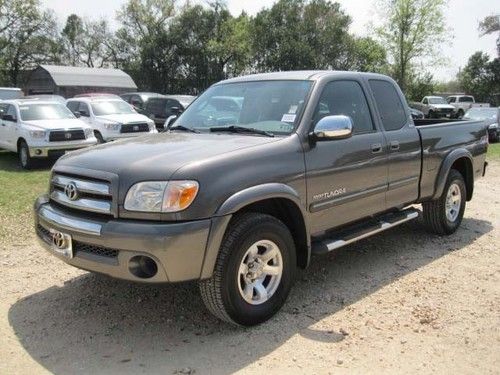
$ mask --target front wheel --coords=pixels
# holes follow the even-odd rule
[[[214,315],[223,320],[237,325],[250,326],[264,322],[274,315],[284,304],[293,283],[296,267],[295,245],[289,229],[279,220],[269,215],[254,213],[247,213],[234,217],[225,235],[220,249],[212,277],[206,280],[200,281],[200,291],[204,302],[207,307]]]
[[[440,235],[446,235],[454,233],[460,225],[463,218],[466,202],[466,187],[462,174],[456,170],[452,169],[448,176],[446,184],[441,197],[433,201],[423,203],[423,216],[426,226],[433,232]]]
[[[31,157],[29,152],[29,148],[27,144],[24,140],[22,140],[19,145],[18,151],[19,159],[20,164],[22,168],[27,170],[31,169],[35,166],[35,162]]]

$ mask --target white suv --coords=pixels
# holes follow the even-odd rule
[[[97,96],[95,97],[83,97],[68,99],[66,105],[70,110],[94,129],[94,133],[97,139],[101,143],[108,141],[142,135],[149,133],[157,133],[154,122],[146,116],[139,114],[126,102],[118,98],[113,98]]]
[[[44,158],[56,158],[69,151],[93,145],[97,143],[91,127],[75,117],[63,104],[54,101],[20,100],[8,100],[0,102],[0,148],[18,153],[21,166],[26,169],[33,167],[37,159]]]

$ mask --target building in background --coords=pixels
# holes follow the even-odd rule
[[[137,86],[129,75],[121,70],[117,69],[93,68],[49,65],[40,65],[32,71],[27,81],[24,91],[26,95],[32,95],[49,94],[60,95],[66,98],[70,98],[78,94],[94,92],[98,92],[118,94],[137,90]]]

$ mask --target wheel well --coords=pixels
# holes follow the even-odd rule
[[[472,199],[474,183],[473,168],[470,159],[466,157],[463,157],[456,160],[451,167],[451,169],[455,169],[461,174],[464,179],[466,187],[467,192],[467,201],[470,201]]]
[[[291,200],[284,198],[271,198],[252,203],[242,208],[239,212],[255,212],[267,214],[275,217],[286,225],[289,229],[293,237],[295,243],[297,255],[297,265],[302,268],[307,267],[308,261],[308,247],[306,227],[302,213],[299,207]]]

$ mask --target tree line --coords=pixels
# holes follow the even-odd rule
[[[7,86],[21,86],[26,76],[22,74],[41,63],[93,67],[111,67],[123,69],[130,74],[140,89],[165,93],[184,93],[197,94],[216,81],[243,74],[282,70],[317,69],[350,70],[378,72],[391,75],[396,79],[410,99],[415,100],[433,91],[436,85],[430,72],[424,69],[425,64],[443,64],[439,51],[447,31],[444,19],[445,0],[377,0],[377,8],[381,22],[368,37],[360,37],[348,32],[352,19],[338,3],[328,0],[279,0],[252,17],[244,12],[237,16],[232,16],[223,0],[215,0],[202,5],[172,0],[128,0],[116,13],[117,27],[112,31],[109,21],[104,19],[85,19],[75,14],[70,15],[61,26],[53,12],[42,7],[39,0],[0,0],[0,63],[3,68],[0,73],[0,84]],[[485,20],[483,32],[495,32],[494,22]],[[463,83],[469,81],[464,72]],[[498,64],[498,59],[491,61],[487,63]]]

